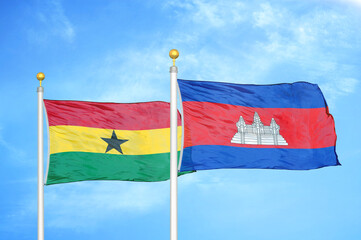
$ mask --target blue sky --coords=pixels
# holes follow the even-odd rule
[[[209,240],[230,239],[296,239],[361,239],[361,175],[360,120],[361,4],[359,0],[292,1],[288,0],[260,1],[218,1],[196,0],[174,1],[33,1],[0,1],[0,69],[1,73],[0,118],[0,239],[36,239],[37,229],[37,133],[36,72],[43,71],[47,77],[43,83],[46,98],[122,102],[134,102],[160,100],[169,101],[169,49],[176,48],[181,52],[177,62],[180,78],[189,79],[262,84],[302,81],[318,83],[325,96],[336,123],[338,157],[343,166],[307,171],[254,170],[218,170],[202,171],[179,178],[179,239],[205,239]],[[97,181],[45,186],[45,239],[156,239],[169,239],[169,182],[149,183],[115,182]]]

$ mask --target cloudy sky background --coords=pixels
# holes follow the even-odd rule
[[[337,136],[337,151],[342,166],[306,171],[256,170],[218,170],[202,171],[179,178],[179,240],[205,239],[209,240],[230,239],[330,239],[361,239],[361,129],[360,125],[361,35],[361,0],[333,0],[217,1],[197,0],[175,1],[56,1],[0,1],[0,69],[1,74],[0,119],[0,239],[35,239],[37,234],[37,133],[36,72],[43,71],[47,77],[43,83],[46,98],[95,101],[132,102],[160,100],[169,101],[169,67],[172,63],[167,52],[176,47],[180,53],[178,60],[179,78],[195,80],[210,80],[239,83],[269,84],[286,82],[305,81],[319,84],[335,119]],[[45,239],[156,239],[169,239],[169,182],[145,183],[96,181],[56,185],[45,187]]]

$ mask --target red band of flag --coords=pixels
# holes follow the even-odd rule
[[[286,140],[289,145],[277,147],[282,148],[299,148],[303,149],[329,147],[335,145],[336,139],[336,134],[334,134],[334,127],[332,115],[325,115],[325,108],[300,109],[290,108],[257,108],[218,103],[200,102],[189,102],[183,102],[184,107],[185,127],[185,132],[184,147],[203,145],[214,145],[235,146],[239,147],[239,144],[231,143],[231,138],[237,131],[236,121],[242,116],[247,124],[252,124],[254,113],[257,112],[265,125],[269,125],[273,117],[279,126],[280,124],[280,133]],[[276,146],[243,144],[242,147],[257,148],[273,148]]]

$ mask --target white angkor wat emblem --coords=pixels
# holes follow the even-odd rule
[[[279,134],[280,127],[272,117],[271,121],[270,126],[264,126],[257,112],[255,112],[254,116],[254,120],[252,124],[248,125],[245,122],[242,116],[240,116],[239,120],[236,124],[238,131],[234,136],[231,141],[233,143],[244,144],[267,145],[288,145],[285,139]]]

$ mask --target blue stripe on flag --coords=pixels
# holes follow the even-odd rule
[[[248,168],[271,169],[307,170],[330,166],[341,165],[338,161],[334,146],[330,147],[314,149],[296,149],[274,148],[245,148],[228,146],[210,145],[201,145],[184,148],[181,171],[202,170],[208,169],[231,168]]]
[[[193,101],[219,103],[260,108],[321,108],[327,106],[327,105],[322,93],[317,84],[313,84],[305,82],[298,82],[290,84],[258,85],[225,83],[219,82],[197,81],[182,80],[178,78],[178,82],[181,92],[182,101]]]

